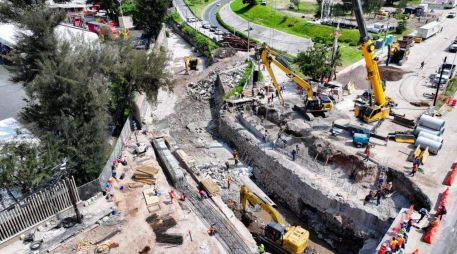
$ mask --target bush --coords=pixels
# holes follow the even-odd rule
[[[373,40],[377,40],[381,37],[379,35],[373,35]]]
[[[352,42],[350,42],[349,45],[350,46],[354,47],[358,45],[358,43]]]

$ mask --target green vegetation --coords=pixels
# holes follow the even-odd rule
[[[171,0],[135,0],[136,8],[137,11],[134,13],[133,18],[137,25],[141,26],[144,31],[152,38],[155,38],[159,33],[162,27],[162,24],[165,20],[166,15],[167,11],[171,4]]]
[[[184,23],[182,19],[177,12],[172,12],[169,16],[168,20],[173,22],[177,24],[179,30],[186,35],[194,42],[198,50],[204,54],[208,59],[212,58],[211,52],[220,46],[210,38],[200,33],[196,30],[190,26]]]
[[[121,12],[119,12],[126,16],[131,15],[132,15],[137,11],[135,2],[132,0],[128,0],[121,3],[123,4],[120,6]]]
[[[449,82],[444,93],[445,96],[448,96],[453,97],[457,91],[457,78],[455,77],[449,81]]]
[[[210,4],[216,0],[183,0],[190,9],[194,15],[200,18],[202,18],[203,14],[203,10]]]
[[[342,66],[342,67],[347,66],[353,63],[358,61],[363,58],[361,51],[358,48],[350,46],[347,44],[339,44],[340,47],[339,48],[341,54]]]
[[[311,14],[316,12],[316,9],[320,6],[316,3],[304,2],[299,2],[298,7],[294,8],[293,11],[294,11],[307,14]]]
[[[315,43],[312,47],[303,52],[298,53],[295,62],[299,67],[301,71],[304,75],[308,76],[315,80],[322,81],[324,78],[333,76],[333,71],[337,66],[341,66],[341,54],[336,53],[336,58],[332,62],[332,52],[325,44]]]
[[[243,91],[243,88],[246,83],[249,79],[252,74],[254,67],[254,65],[252,61],[250,60],[246,60],[247,66],[240,81],[239,81],[237,85],[224,95],[224,100],[228,100],[230,97],[238,95]]]
[[[306,38],[322,37],[325,38],[332,38],[335,29],[334,27],[310,23],[302,19],[286,15],[281,12],[276,10],[270,6],[258,5],[251,6],[242,4],[242,0],[236,0],[231,3],[231,7],[234,12],[245,19],[261,25],[273,28],[292,34]],[[340,41],[348,43],[357,43],[359,39],[359,35],[358,31],[345,29],[342,29],[342,34],[340,38]]]

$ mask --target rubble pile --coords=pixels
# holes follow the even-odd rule
[[[233,70],[222,73],[220,73],[220,77],[222,84],[224,87],[225,88],[230,88],[230,89],[236,86],[240,80],[241,80],[244,73],[245,66],[241,67],[240,65],[240,67],[233,69]]]
[[[197,83],[191,82],[187,85],[187,94],[194,99],[199,100],[209,100],[211,97],[211,92],[212,94],[214,84],[216,80],[217,76],[216,72],[212,71],[212,73],[211,71],[206,79],[199,80]]]
[[[227,179],[229,175],[235,179],[239,179],[240,176],[252,176],[252,167],[246,167],[242,166],[234,167],[233,166],[227,171],[225,165],[213,162],[197,166],[197,170],[199,171],[201,176],[210,178],[214,180],[219,186],[225,186]]]

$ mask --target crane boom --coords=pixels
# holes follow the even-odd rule
[[[363,16],[360,0],[352,0],[353,8],[355,15],[360,35],[361,49],[366,63],[367,75],[367,79],[369,79],[374,93],[375,101],[377,106],[386,106],[390,103],[386,98],[383,87],[377,63],[375,60],[374,51],[375,47],[372,42],[367,30]]]

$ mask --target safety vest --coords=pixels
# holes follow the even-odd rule
[[[258,247],[258,252],[260,253],[264,253],[265,252],[265,248],[263,244],[260,244]]]

